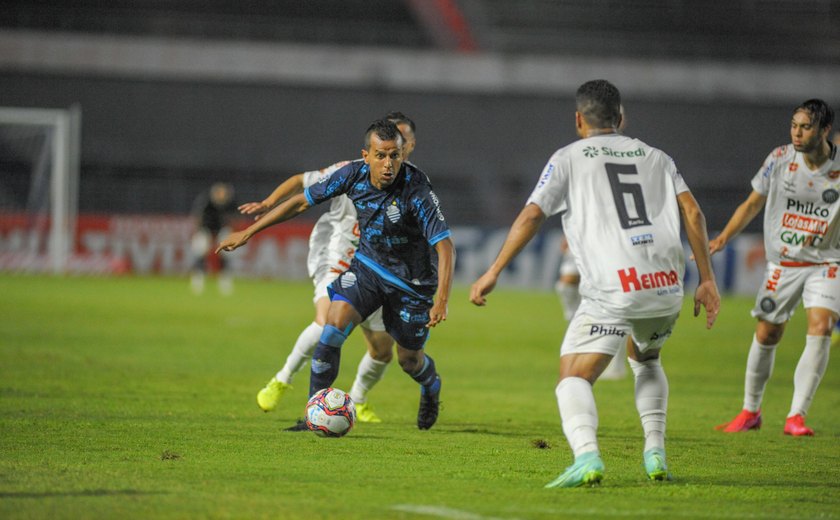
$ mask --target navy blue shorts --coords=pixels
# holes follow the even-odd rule
[[[380,306],[383,310],[383,320],[386,330],[400,346],[410,350],[418,350],[422,349],[429,335],[429,330],[426,326],[429,320],[429,311],[433,304],[433,294],[421,288],[416,288],[416,294],[411,294],[386,282],[379,276],[360,262],[353,262],[350,269],[333,281],[327,289],[331,300],[342,300],[351,304],[364,320]]]

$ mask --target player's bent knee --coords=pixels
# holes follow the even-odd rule
[[[757,326],[755,335],[758,342],[763,345],[776,345],[781,341],[784,330],[784,325],[778,325],[763,321],[760,321],[758,326]]]
[[[416,373],[423,366],[417,361],[412,359],[410,360],[404,359],[400,359],[399,362],[402,370],[407,373],[412,374]]]
[[[807,334],[815,336],[829,336],[831,335],[837,321],[837,315],[828,309],[818,308],[807,309],[808,325]]]
[[[422,350],[417,351],[413,351],[405,349],[401,349],[400,355],[398,360],[402,370],[411,375],[416,373],[423,368],[425,355]]]
[[[383,363],[390,363],[393,358],[392,350],[389,345],[389,347],[386,351],[378,351],[374,349],[370,349],[368,350],[370,357],[376,361]]]

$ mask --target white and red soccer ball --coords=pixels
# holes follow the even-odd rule
[[[347,434],[355,424],[356,414],[354,403],[348,394],[341,390],[333,388],[326,388],[318,391],[309,399],[305,409],[306,423],[310,430],[320,435],[328,437],[341,437]]]

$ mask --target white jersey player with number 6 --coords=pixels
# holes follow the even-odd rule
[[[561,248],[563,255],[555,289],[562,303],[564,316],[569,323],[580,304],[580,272],[576,264],[576,260],[568,245],[568,241],[564,238]],[[601,374],[598,380],[616,380],[623,379],[627,374],[625,356],[620,351],[611,361]],[[622,104],[620,108],[621,121],[617,129],[620,133],[624,134],[627,126],[627,116]]]
[[[737,209],[719,236],[710,242],[711,253],[719,251],[764,209],[764,239],[767,262],[765,280],[758,293],[752,314],[758,321],[747,360],[743,409],[733,420],[716,428],[731,433],[759,429],[763,423],[760,408],[766,384],[772,372],[776,348],[781,340],[785,326],[802,300],[808,323],[805,347],[795,370],[793,400],[782,432],[794,436],[813,436],[814,430],[805,425],[805,417],[828,364],[832,329],[840,316],[840,159],[837,147],[828,140],[834,117],[832,108],[822,100],[812,98],[794,109],[790,128],[791,144],[776,148],[768,157],[752,180],[752,193]]]
[[[668,385],[658,354],[671,333],[682,305],[684,258],[680,232],[681,214],[701,279],[695,294],[695,316],[705,306],[708,328],[715,322],[720,300],[709,257],[705,218],[670,157],[654,147],[618,133],[621,99],[617,88],[603,79],[585,83],[577,90],[575,122],[580,140],[560,149],[549,159],[529,200],[514,223],[499,254],[486,273],[473,284],[470,298],[477,306],[486,304],[486,295],[494,288],[499,275],[535,234],[548,216],[563,212],[563,227],[580,271],[582,301],[567,330],[561,347],[560,380],[555,392],[564,431],[574,455],[574,463],[545,487],[560,488],[599,484],[605,473],[597,439],[598,418],[592,386],[615,354],[626,349],[635,379],[635,399],[645,437],[643,460],[647,477],[653,480],[669,479],[664,448]]]
[[[678,311],[682,302],[682,279],[685,267],[680,238],[678,195],[689,190],[669,156],[639,140],[613,133],[583,139],[557,151],[548,162],[538,183],[528,201],[540,207],[547,216],[559,213],[568,202],[568,208],[562,218],[570,250],[577,255],[586,252],[577,263],[581,276],[582,306],[587,300],[595,301],[608,312],[630,318],[643,318],[661,316]],[[615,219],[620,226],[603,225],[606,219]],[[592,193],[599,194],[599,200],[592,200]],[[647,172],[664,172],[655,177]]]

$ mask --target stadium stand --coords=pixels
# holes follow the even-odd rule
[[[353,130],[377,114],[381,101],[415,116],[424,145],[417,159],[429,171],[443,200],[456,200],[464,189],[483,204],[460,204],[450,210],[451,221],[468,225],[501,225],[509,221],[533,186],[533,179],[555,144],[573,138],[572,128],[557,119],[570,110],[571,90],[586,74],[603,74],[613,78],[632,102],[629,132],[671,151],[707,212],[711,229],[721,228],[723,216],[740,200],[765,151],[786,141],[786,130],[777,124],[801,95],[788,76],[814,70],[812,89],[828,89],[840,75],[840,3],[827,0],[638,1],[598,0],[370,0],[360,10],[357,3],[338,0],[268,0],[245,3],[233,0],[6,0],[0,10],[0,86],[6,105],[62,108],[78,103],[84,112],[79,211],[186,214],[191,196],[213,179],[234,181],[243,200],[269,190],[281,176],[357,155]],[[807,20],[808,38],[801,38],[795,19]],[[749,133],[731,121],[749,121]],[[366,63],[368,53],[384,61]]]

